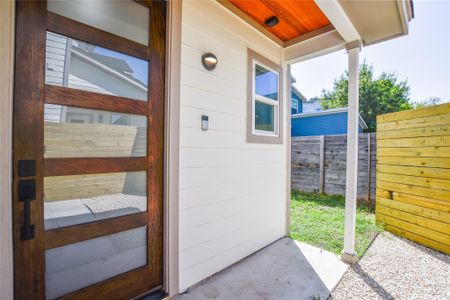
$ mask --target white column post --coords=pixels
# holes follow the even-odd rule
[[[350,263],[355,263],[357,259],[355,251],[355,237],[356,215],[357,182],[358,170],[358,140],[359,106],[359,51],[360,53],[359,43],[353,44],[352,48],[348,50],[348,114],[347,137],[347,150],[346,173],[345,213],[345,221],[344,248],[341,255],[341,259],[345,262]]]

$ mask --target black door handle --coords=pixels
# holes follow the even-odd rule
[[[36,191],[35,180],[19,180],[19,201],[24,202],[23,220],[23,224],[21,227],[21,240],[28,240],[34,238],[34,225],[31,224],[31,201],[35,200],[36,196]]]

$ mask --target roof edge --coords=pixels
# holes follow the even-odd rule
[[[346,112],[348,112],[348,107],[343,107],[345,108],[340,108],[330,109],[314,112],[310,112],[302,113],[291,115],[291,118],[303,118],[316,116],[334,114]],[[364,129],[368,129],[368,127],[366,123],[362,117],[360,113],[358,113],[359,119],[359,125]]]

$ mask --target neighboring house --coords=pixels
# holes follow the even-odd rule
[[[314,112],[321,111],[322,109],[322,107],[316,97],[314,100],[312,99],[309,100],[304,102],[303,105],[303,112]]]
[[[293,85],[291,88],[291,114],[295,114],[302,113],[304,108],[303,107],[304,101],[306,101],[306,97],[296,88]]]
[[[292,82],[291,89],[291,115],[301,113],[304,111],[304,102],[307,101],[306,97],[292,84],[296,82],[296,80],[292,75],[291,78],[291,84]]]
[[[343,108],[322,110],[318,99],[307,101],[305,96],[298,91],[299,90],[292,85],[291,128],[291,136],[313,136],[322,135],[345,134],[347,133],[347,123],[348,117],[347,108]],[[359,124],[358,131],[363,133],[363,130],[367,129],[367,125],[359,114]]]
[[[136,78],[130,65],[136,59],[129,56],[111,51],[102,47],[93,47],[87,43],[79,41],[51,32],[47,32],[46,55],[46,73],[45,80],[46,84],[66,87],[99,93],[127,97],[131,99],[146,99],[147,91],[147,84]],[[95,123],[125,125],[146,126],[139,117],[134,115],[96,110],[89,110],[53,104],[45,104],[44,120],[50,122],[87,123]]]
[[[0,172],[0,299],[134,299],[153,291],[172,297],[246,257],[289,233],[290,191],[290,135],[291,96],[289,90],[289,69],[292,64],[346,48],[349,67],[349,120],[349,139],[357,148],[357,114],[359,53],[361,48],[407,34],[413,8],[410,0],[362,1],[319,0],[313,1],[254,0],[204,1],[53,1],[0,1],[1,39],[0,97],[1,101]],[[355,261],[354,235],[357,153],[349,146],[347,164],[346,231],[342,260]],[[147,128],[138,151],[134,151],[138,128]]]
[[[340,108],[336,109],[332,109],[300,113],[291,116],[291,136],[312,136],[323,135],[346,134],[347,132],[348,108]],[[359,124],[358,131],[362,132],[368,127],[360,115],[359,114]]]

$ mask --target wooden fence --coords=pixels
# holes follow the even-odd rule
[[[442,105],[377,116],[377,153],[378,159],[377,172],[376,213],[377,219],[385,224],[385,228],[396,234],[417,242],[445,253],[450,254],[450,103]]]
[[[104,124],[88,124],[44,122],[45,158],[72,157],[119,157],[146,156],[146,128],[131,126],[127,126]],[[145,194],[146,185],[141,183],[142,176],[133,172],[94,174],[63,176],[45,177],[44,182],[45,201],[59,201],[68,199],[87,198],[102,195],[119,193],[131,191],[138,192]]]
[[[347,142],[346,135],[329,135],[323,136],[293,137],[291,147],[291,187],[302,191],[323,193],[333,195],[345,195],[346,175],[346,164]],[[368,202],[375,206],[375,186],[376,180],[375,176],[376,164],[376,134],[359,134],[359,141],[358,189],[358,199]]]
[[[107,124],[71,123],[45,122],[44,127],[45,158],[73,157],[116,157],[145,156],[146,150],[139,142],[146,141],[145,136],[142,138],[138,137],[143,128],[132,126],[111,125]]]

